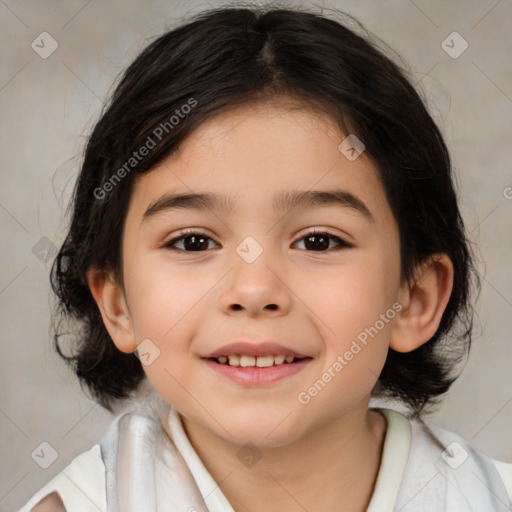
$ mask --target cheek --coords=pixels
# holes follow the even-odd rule
[[[191,349],[199,317],[204,314],[203,310],[205,295],[211,287],[210,280],[205,275],[203,279],[197,277],[197,272],[188,271],[182,267],[168,265],[164,258],[153,258],[146,256],[146,261],[133,259],[132,269],[145,269],[130,274],[130,287],[129,291],[131,316],[137,341],[150,340],[148,351],[151,355],[150,364],[143,364],[144,371],[154,387],[168,402],[185,409],[190,408],[190,394],[186,391],[194,388],[195,361]]]
[[[318,304],[316,324],[325,344],[325,351],[315,376],[311,381],[302,384],[299,402],[309,408],[312,415],[319,418],[326,416],[326,411],[335,416],[342,410],[349,410],[370,394],[383,368],[388,352],[389,338],[396,313],[386,296],[377,275],[370,272],[357,272],[352,268],[346,277],[341,276],[329,283],[328,291],[317,289],[315,298]]]
[[[203,276],[190,266],[190,271],[186,266],[170,265],[164,255],[157,258],[140,258],[140,263],[137,267],[137,260],[133,260],[133,268],[145,269],[131,274],[130,287],[130,308],[137,338],[152,338],[159,344],[177,338],[177,332],[183,330],[190,322],[205,295],[211,287],[210,278]]]
[[[308,290],[308,305],[318,318],[328,339],[338,339],[342,345],[346,340],[357,336],[364,328],[372,325],[392,306],[393,298],[383,265],[374,262],[337,268],[334,272],[325,275],[320,279],[315,281],[315,286],[310,286]]]
[[[358,259],[357,263],[340,267],[316,282],[316,286],[310,288],[310,301],[307,305],[313,310],[316,324],[325,344],[325,358],[322,367],[332,393],[346,393],[346,389],[351,388],[360,398],[371,391],[381,371],[387,356],[390,335],[396,313],[393,307],[397,285],[394,281],[398,278],[396,263],[382,256],[382,251],[367,252],[367,257]],[[323,393],[325,400],[330,393]]]

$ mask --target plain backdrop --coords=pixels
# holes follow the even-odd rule
[[[56,1],[0,0],[0,173],[0,222],[3,248],[0,254],[1,354],[0,409],[1,446],[0,510],[15,510],[79,454],[97,441],[113,417],[85,396],[74,377],[53,350],[50,332],[51,297],[48,276],[54,250],[62,241],[65,230],[65,208],[77,173],[85,139],[98,116],[112,82],[151,38],[182,22],[187,16],[221,3],[165,0],[143,2],[86,0]],[[284,6],[310,6],[315,10],[336,8],[352,14],[407,61],[430,110],[446,138],[456,170],[462,212],[471,238],[479,247],[479,269],[483,285],[477,308],[478,315],[473,348],[465,369],[441,407],[427,421],[457,431],[490,456],[512,463],[512,346],[510,333],[512,312],[512,171],[511,121],[512,117],[512,0],[425,0],[357,1],[341,0],[330,2],[279,2]],[[36,463],[34,455],[45,441],[56,450],[56,461],[45,470]],[[53,53],[43,58],[53,44],[59,44]],[[44,37],[45,45],[34,46]]]

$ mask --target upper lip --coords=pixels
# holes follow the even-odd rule
[[[278,355],[293,356],[297,358],[304,358],[309,356],[288,348],[280,344],[268,341],[255,344],[243,341],[238,341],[236,342],[225,345],[202,357],[209,358],[216,358],[222,356],[235,355],[233,354],[252,356],[254,357],[272,355]]]

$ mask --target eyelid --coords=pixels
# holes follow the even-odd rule
[[[310,235],[319,235],[324,234],[329,236],[333,238],[336,238],[342,241],[347,246],[353,247],[354,245],[353,243],[348,241],[352,238],[351,237],[342,233],[340,234],[335,234],[332,228],[322,227],[316,227],[312,228],[307,228],[301,231],[297,237],[295,243],[300,240]]]
[[[308,236],[317,235],[327,235],[328,238],[336,240],[338,245],[325,251],[317,251],[320,252],[329,252],[341,248],[351,248],[355,246],[346,240],[345,236],[336,235],[328,228],[307,228],[299,233],[292,245],[294,245],[301,241]],[[183,252],[188,253],[196,251],[186,251],[182,249],[178,249],[173,245],[187,236],[196,235],[203,236],[214,242],[217,245],[219,245],[212,236],[210,236],[203,228],[184,228],[171,238],[161,244],[160,248],[166,248]],[[197,251],[198,252],[208,252],[208,250],[204,251]],[[317,252],[315,251],[305,251],[308,252]]]
[[[211,235],[209,235],[207,231],[201,228],[184,228],[167,240],[162,243],[160,247],[168,247],[173,248],[171,244],[188,236],[194,235],[198,235],[203,236],[210,239],[218,245],[217,243]]]
[[[332,239],[339,240],[338,246],[327,251],[317,251],[321,253],[324,252],[329,252],[341,247],[350,248],[354,247],[354,245],[346,240],[345,236],[341,235],[334,234],[330,229],[324,228],[317,228],[311,228],[299,234],[293,244],[294,245],[305,238],[309,236],[316,235],[327,235],[328,238]],[[315,251],[307,251],[310,252],[317,252]]]

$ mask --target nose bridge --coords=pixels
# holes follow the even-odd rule
[[[246,236],[236,247],[231,261],[232,269],[228,283],[223,290],[221,300],[222,307],[226,310],[236,310],[243,309],[249,312],[256,313],[267,309],[284,311],[288,309],[290,300],[287,289],[280,277],[280,267],[279,252],[273,248],[265,247],[264,240],[260,237],[261,243],[253,236]]]

